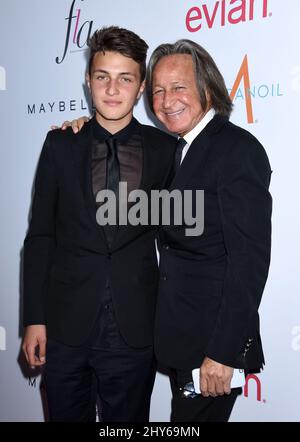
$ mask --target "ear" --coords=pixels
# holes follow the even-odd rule
[[[211,101],[211,96],[207,89],[205,89],[205,93],[207,102],[207,107],[206,111],[210,110],[211,106],[212,108]]]
[[[90,91],[90,77],[89,73],[86,73],[86,77],[84,78],[86,78],[86,82],[89,89]]]
[[[139,100],[143,93],[145,88],[146,82],[145,80],[141,83],[140,88],[137,96],[137,100]]]

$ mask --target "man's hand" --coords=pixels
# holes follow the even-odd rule
[[[23,341],[22,348],[27,360],[28,364],[33,368],[45,364],[46,360],[46,325],[31,325],[26,327],[25,335]],[[38,348],[37,357],[36,354],[36,346],[40,347]]]
[[[90,118],[85,116],[75,119],[70,122],[71,121],[66,121],[62,124],[61,129],[64,130],[71,126],[74,133],[78,133],[82,128],[86,122],[88,122]],[[60,127],[54,125],[53,125],[52,124],[51,129],[56,129]]]
[[[221,395],[230,394],[231,390],[230,386],[233,373],[234,369],[225,365],[219,363],[207,357],[206,357],[203,362],[200,368],[200,386],[201,394],[205,397],[211,396],[215,397]]]

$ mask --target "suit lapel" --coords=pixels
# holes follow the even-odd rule
[[[219,115],[215,115],[214,117],[193,141],[188,150],[185,157],[180,166],[170,185],[169,190],[184,186],[188,177],[190,173],[191,165],[197,164],[201,164],[201,163],[210,144],[213,135],[221,130],[224,124],[228,123],[228,118]]]

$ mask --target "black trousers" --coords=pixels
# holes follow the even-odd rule
[[[194,397],[183,397],[181,391],[179,390],[178,377],[176,370],[172,370],[170,375],[172,392],[173,392],[171,422],[227,422],[229,418],[237,397],[241,394],[242,390],[241,388],[236,388],[232,389],[230,395],[226,395],[214,397],[205,397],[201,395],[198,395]],[[191,381],[190,376],[184,380]]]
[[[96,396],[99,395],[101,403],[101,420],[108,422],[134,422],[149,421],[150,400],[155,377],[156,366],[152,348],[140,349],[125,348],[119,349],[107,349],[103,350],[84,347],[72,347],[52,340],[48,340],[46,352],[46,363],[44,367],[44,380],[47,398],[50,421],[78,422],[83,421],[95,421]]]

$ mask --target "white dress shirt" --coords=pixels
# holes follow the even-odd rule
[[[205,115],[194,128],[183,137],[184,139],[187,143],[184,147],[182,151],[181,161],[180,164],[181,164],[190,146],[194,140],[206,126],[213,118],[214,117],[216,113],[214,109],[212,107]]]

